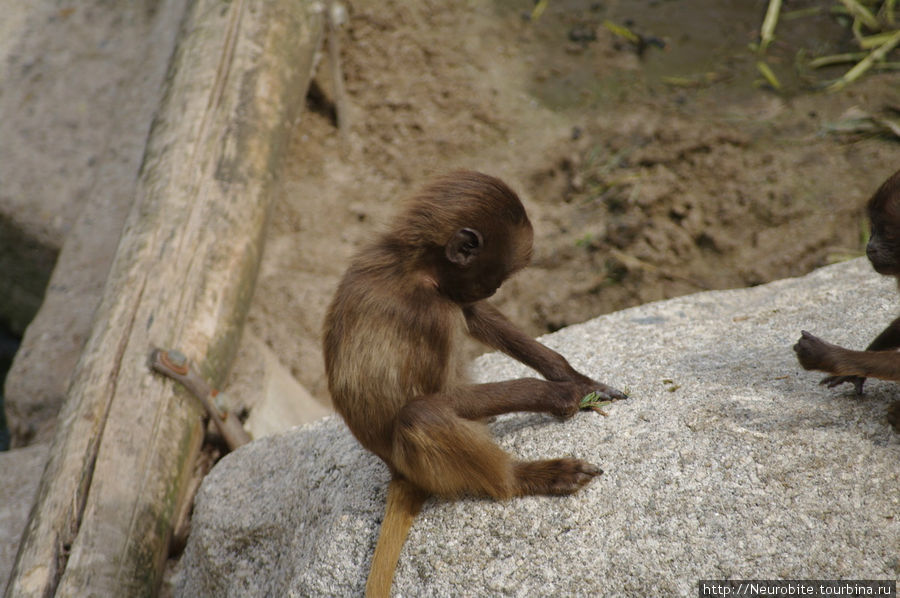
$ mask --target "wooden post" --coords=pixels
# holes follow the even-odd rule
[[[90,336],[73,378],[38,494],[6,592],[7,598],[60,596],[153,596],[157,590],[175,514],[201,442],[202,432],[196,402],[163,377],[151,373],[146,362],[152,346],[177,347],[196,360],[205,376],[220,384],[234,354],[254,286],[270,201],[270,186],[296,116],[303,103],[325,19],[319,3],[305,0],[195,0],[189,7],[167,80],[167,89],[146,148],[136,197],[122,236]]]

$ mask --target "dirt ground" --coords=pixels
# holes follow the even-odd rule
[[[503,286],[495,302],[533,336],[633,305],[703,290],[747,286],[800,274],[837,259],[860,254],[866,232],[861,207],[880,182],[900,166],[900,143],[887,137],[829,134],[842,119],[860,110],[875,114],[900,105],[900,84],[895,74],[872,75],[839,94],[813,93],[792,79],[790,57],[798,50],[787,27],[768,55],[774,69],[791,82],[780,94],[755,83],[755,57],[746,45],[756,38],[766,3],[686,0],[618,2],[552,1],[538,20],[529,20],[530,0],[462,3],[449,1],[350,1],[341,51],[351,116],[348,140],[342,144],[336,131],[327,56],[319,67],[305,114],[294,130],[290,157],[282,178],[248,331],[270,346],[313,395],[327,402],[320,348],[320,327],[330,297],[353,252],[390,216],[397,203],[433,175],[458,168],[478,169],[503,178],[521,195],[536,229],[533,265]],[[819,50],[837,50],[849,43],[849,32],[831,23],[806,23],[817,35],[799,30],[793,34]],[[605,28],[604,20],[625,24],[658,44],[639,49]],[[692,7],[707,16],[698,31]],[[669,86],[661,81],[666,73],[680,78]],[[786,9],[812,4],[787,1]]]

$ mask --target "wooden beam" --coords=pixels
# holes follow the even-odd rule
[[[205,376],[220,385],[233,358],[255,282],[270,202],[270,189],[291,127],[303,102],[324,27],[321,3],[303,0],[195,0],[188,9],[167,80],[167,88],[147,144],[137,191],[89,338],[72,380],[37,498],[6,591],[6,597],[89,596],[150,596],[156,594],[176,512],[202,439],[199,409],[188,395],[148,369],[147,360],[152,346],[177,347],[196,360]]]

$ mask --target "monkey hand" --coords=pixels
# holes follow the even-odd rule
[[[838,346],[826,342],[806,331],[802,331],[800,340],[795,344],[793,348],[802,367],[808,370],[818,370],[828,372],[835,372],[837,365],[836,354],[843,350]]]
[[[865,377],[850,375],[846,375],[844,376],[828,376],[820,381],[820,385],[824,385],[829,388],[833,388],[845,383],[850,383],[854,384],[856,395],[863,395],[863,386],[866,380]]]
[[[582,392],[580,396],[580,400],[589,394],[594,395],[596,401],[608,401],[623,400],[628,398],[627,394],[615,388],[594,380],[573,370],[572,381],[579,385]]]
[[[608,414],[600,408],[616,400],[623,400],[628,397],[625,393],[616,389],[575,372],[577,378],[574,382],[575,390],[575,395],[578,399],[577,407],[574,411],[590,409],[605,416]]]

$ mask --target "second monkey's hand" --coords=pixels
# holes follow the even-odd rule
[[[836,364],[835,355],[844,349],[827,342],[804,330],[801,333],[801,337],[793,348],[797,355],[798,360],[803,368],[809,370],[817,370],[834,373],[836,368]]]

